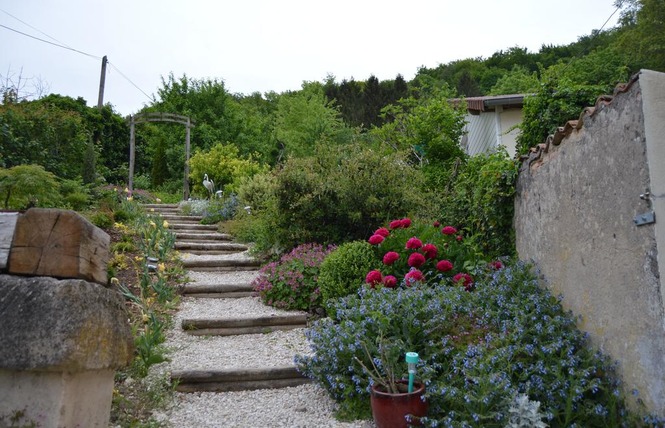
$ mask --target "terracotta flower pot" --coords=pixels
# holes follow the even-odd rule
[[[373,417],[376,424],[377,428],[407,428],[409,424],[404,416],[409,414],[414,416],[410,425],[415,426],[419,426],[419,418],[426,415],[428,404],[422,397],[425,391],[424,383],[414,382],[414,390],[410,393],[406,392],[407,390],[408,380],[397,381],[402,386],[405,392],[395,393],[386,392],[385,389],[375,384],[372,386],[370,399]]]

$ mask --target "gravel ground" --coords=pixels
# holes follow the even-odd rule
[[[171,328],[167,332],[166,346],[171,350],[169,362],[154,366],[151,375],[161,375],[172,370],[195,369],[219,369],[271,367],[292,365],[295,354],[308,354],[310,350],[304,335],[304,329],[298,329],[261,334],[229,336],[194,336],[183,333],[180,322],[185,318],[249,317],[292,313],[263,305],[257,297],[232,299],[183,298]],[[374,428],[374,423],[370,421],[340,422],[334,419],[335,402],[315,383],[296,387],[220,393],[175,393],[173,402],[167,410],[155,415],[156,419],[162,421],[175,428],[200,427],[267,427],[307,428],[311,427]],[[240,282],[250,281],[257,275],[257,271],[239,272],[187,272],[191,283]],[[213,258],[221,256],[191,256]]]

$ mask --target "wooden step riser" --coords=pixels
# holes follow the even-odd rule
[[[258,369],[214,371],[198,370],[172,372],[171,377],[172,382],[176,384],[176,390],[182,392],[196,392],[200,391],[213,392],[222,392],[290,387],[308,383],[312,381],[302,375],[293,367],[273,367],[275,368]]]
[[[232,260],[223,259],[219,260],[183,260],[183,267],[186,269],[204,269],[208,268],[219,269],[229,269],[236,270],[244,268],[248,270],[257,269],[260,267],[260,263],[252,260]]]
[[[237,254],[242,252],[245,250],[230,250],[226,251],[222,250],[199,250],[179,249],[177,248],[175,249],[181,252],[196,255],[222,255]]]
[[[280,315],[249,318],[204,319],[183,319],[181,325],[184,330],[200,329],[215,328],[224,328],[276,326],[293,325],[302,326],[307,324],[307,314],[295,314],[293,315]]]
[[[221,266],[217,267],[211,266],[213,267],[207,266],[199,266],[197,267],[186,267],[186,269],[191,271],[198,272],[221,272],[244,271],[257,271],[260,267],[236,266]]]
[[[215,233],[189,233],[177,232],[175,233],[177,241],[186,242],[190,242],[213,241],[232,241],[232,237],[228,235],[214,232]]]
[[[238,298],[253,297],[255,292],[236,292],[214,293],[192,293],[194,294],[186,293],[181,294],[185,297],[202,298],[209,298],[213,299],[218,298]]]
[[[178,383],[174,390],[181,392],[188,393],[201,392],[227,392],[244,391],[266,389],[275,389],[291,387],[295,387],[313,382],[307,378],[294,378],[292,379],[280,379],[260,381],[228,382],[190,383]]]
[[[181,287],[182,293],[193,295],[199,293],[217,293],[240,292],[249,292],[253,291],[252,283],[232,284],[221,284],[187,284]]]
[[[203,231],[216,232],[218,229],[217,225],[205,225],[193,223],[192,224],[174,223],[169,225],[169,229],[175,230],[179,233],[199,233]]]
[[[209,328],[203,329],[185,330],[185,333],[195,336],[230,336],[250,334],[266,334],[278,331],[286,331],[301,328],[306,328],[307,324],[297,325],[270,326],[247,327],[227,328]]]

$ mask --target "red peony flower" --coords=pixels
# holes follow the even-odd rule
[[[423,265],[426,261],[425,256],[419,253],[413,253],[409,256],[408,260],[408,264],[409,266],[417,268]]]
[[[403,218],[401,221],[401,227],[403,228],[407,228],[411,226],[411,220],[408,218]]]
[[[397,252],[391,251],[385,254],[383,258],[383,263],[386,265],[391,265],[395,262],[400,258],[400,256]]]
[[[373,286],[382,282],[383,281],[383,277],[381,272],[377,270],[373,270],[369,272],[368,273],[365,280],[367,284],[369,284]]]
[[[397,229],[402,228],[402,220],[394,220],[389,223],[389,228],[392,229]]]
[[[490,267],[494,269],[495,270],[499,270],[503,268],[503,265],[501,261],[500,261],[497,260],[490,263]]]
[[[441,223],[439,221],[435,221],[433,224],[433,226],[438,228],[439,227]]]
[[[445,235],[454,235],[456,232],[457,234],[457,229],[451,226],[446,226],[440,231]]]
[[[422,241],[415,237],[411,237],[407,242],[405,248],[408,249],[412,249],[416,250],[422,247],[423,245]]]
[[[449,271],[453,269],[453,264],[448,260],[442,260],[437,263],[436,268],[441,272],[445,272]]]
[[[412,285],[417,282],[421,282],[425,279],[423,274],[420,270],[416,269],[412,269],[412,270],[408,272],[405,276],[405,281],[406,285],[410,287]]]
[[[369,243],[373,245],[377,245],[383,242],[385,238],[381,235],[375,234],[376,235],[372,235],[368,240]]]
[[[424,245],[421,249],[421,250],[425,255],[428,259],[435,259],[437,255],[438,251],[437,247],[433,244],[429,243]]]
[[[384,277],[383,282],[384,286],[388,288],[392,288],[396,287],[397,283],[397,281],[396,277],[391,275],[388,275]]]
[[[383,227],[381,227],[374,232],[374,235],[379,235],[384,237],[385,238],[389,236],[390,232],[387,228]]]
[[[453,278],[453,283],[457,285],[463,285],[466,291],[470,291],[473,285],[473,280],[471,276],[469,274],[465,273],[457,273]]]

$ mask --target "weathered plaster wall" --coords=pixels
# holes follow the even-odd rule
[[[652,183],[649,156],[656,156],[657,150],[647,150],[647,146],[655,146],[663,156],[663,133],[647,136],[654,141],[646,142],[645,122],[665,124],[665,104],[656,112],[653,105],[664,101],[665,73],[643,72],[631,85],[618,91],[611,102],[599,102],[592,113],[583,115],[583,123],[569,123],[566,129],[568,134],[559,145],[541,146],[540,151],[523,164],[518,183],[515,220],[517,247],[521,259],[536,261],[548,285],[557,294],[562,294],[564,305],[582,318],[579,327],[589,332],[594,343],[619,362],[625,385],[628,390],[636,388],[648,409],[665,415],[665,321],[661,277],[658,259],[658,240],[655,227],[665,228],[665,212],[655,216],[660,223],[638,226],[633,222],[634,216],[652,210],[651,202],[639,198],[646,190],[663,187],[663,183]],[[644,86],[648,87],[649,95],[644,93]],[[665,165],[662,157],[659,165]],[[660,242],[662,252],[665,244]]]

